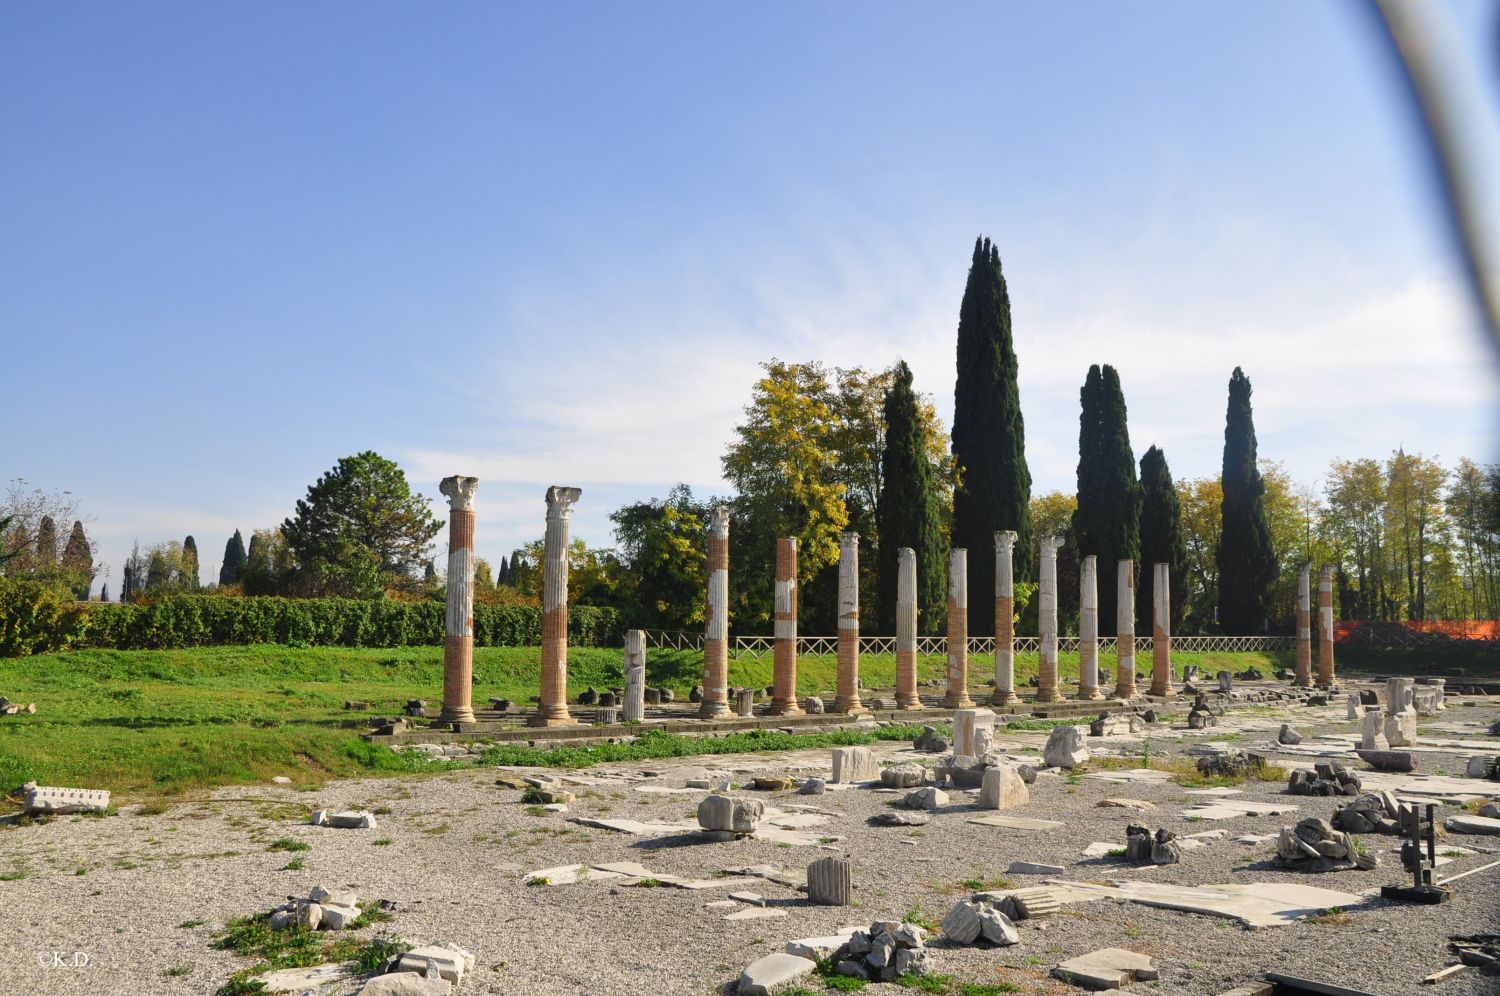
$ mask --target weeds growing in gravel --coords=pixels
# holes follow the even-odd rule
[[[273,852],[277,851],[290,852],[295,852],[309,850],[311,846],[306,843],[289,837],[281,837],[275,841],[269,846],[268,850]]]

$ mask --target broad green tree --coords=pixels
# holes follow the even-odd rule
[[[412,491],[401,468],[372,451],[343,458],[308,489],[307,497],[297,502],[295,514],[280,527],[296,564],[297,588],[313,596],[376,597],[388,586],[410,585],[429,556],[428,547],[443,525],[432,516],[429,499]]]
[[[1230,378],[1221,482],[1223,493],[1223,517],[1217,557],[1219,585],[1219,626],[1230,635],[1260,634],[1268,630],[1273,590],[1279,572],[1264,505],[1265,487],[1258,466],[1251,400],[1252,384],[1238,366]]]
[[[1036,553],[1030,517],[1031,478],[1025,456],[1024,428],[1017,381],[1018,365],[1013,343],[1009,295],[997,248],[986,238],[976,240],[960,312],[957,342],[957,373],[952,441],[956,477],[952,546],[968,549],[969,590],[986,599],[994,596],[993,535],[998,530],[1015,530],[1018,535],[1014,556],[1016,578],[1024,580],[1035,577]],[[984,636],[993,632],[991,613],[973,613],[970,618],[970,631]]]
[[[705,617],[706,533],[712,506],[697,502],[688,486],[680,483],[662,501],[652,500],[624,506],[612,514],[621,565],[621,599],[635,627],[652,629],[683,630],[700,628]]]
[[[249,544],[246,562],[240,581],[245,595],[274,595],[286,593],[296,567],[292,555],[280,530],[254,530]]]
[[[1188,568],[1182,634],[1201,635],[1213,632],[1219,597],[1217,556],[1222,526],[1223,491],[1219,479],[1186,479],[1176,483]]]

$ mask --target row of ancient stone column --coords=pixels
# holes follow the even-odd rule
[[[472,686],[474,535],[473,501],[478,478],[456,476],[443,479],[439,489],[450,500],[450,531],[445,628],[443,723],[473,723]],[[540,701],[531,725],[548,726],[574,723],[567,705],[568,525],[581,489],[553,486],[546,493],[547,515],[543,554],[543,608]],[[728,626],[729,508],[719,505],[712,514],[708,535],[708,577],[706,594],[702,718],[730,715],[728,696]],[[800,714],[797,695],[797,538],[778,538],[775,563],[772,715]],[[858,534],[844,533],[840,540],[836,713],[860,713]],[[1014,531],[995,532],[995,674],[993,704],[1018,702],[1014,679]],[[945,708],[973,707],[968,691],[968,617],[967,550],[950,550],[947,601],[947,690],[940,704]],[[918,709],[916,558],[910,547],[898,551],[895,697],[899,709]],[[1040,540],[1038,703],[1063,701],[1059,686],[1057,552],[1064,540],[1055,534]],[[1098,679],[1097,557],[1083,557],[1080,574],[1080,678],[1077,699],[1104,699]],[[1114,698],[1136,697],[1134,647],[1135,581],[1133,560],[1117,562],[1117,676]],[[1169,565],[1153,565],[1153,641],[1152,696],[1175,695],[1171,659]],[[1319,583],[1321,637],[1318,685],[1333,685],[1331,568],[1324,567]],[[1299,578],[1296,685],[1310,686],[1309,565],[1304,563]],[[627,646],[626,680],[644,683],[644,641],[636,630],[630,632],[638,647]],[[643,673],[631,675],[632,662]]]

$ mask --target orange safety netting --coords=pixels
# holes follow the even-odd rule
[[[1367,627],[1380,628],[1402,627],[1413,632],[1442,634],[1454,639],[1487,640],[1500,640],[1500,620],[1462,620],[1440,621],[1412,620],[1401,622],[1364,621],[1354,620],[1341,620],[1334,623],[1335,641],[1346,639],[1354,630]]]

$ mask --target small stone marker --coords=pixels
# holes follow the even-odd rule
[[[402,972],[428,973],[431,966],[436,968],[438,976],[456,986],[460,985],[465,974],[472,971],[475,963],[474,955],[454,944],[432,944],[416,948],[403,954],[397,963],[395,971]]]
[[[847,860],[835,857],[828,857],[813,862],[807,867],[809,901],[820,905],[835,906],[850,906],[852,895],[852,864]]]
[[[980,794],[979,804],[982,808],[1002,810],[1025,805],[1029,802],[1029,789],[1015,765],[1005,764],[985,769]]]
[[[736,714],[741,717],[753,717],[755,689],[739,689],[736,695]]]
[[[1106,948],[1060,963],[1053,971],[1054,977],[1077,986],[1093,990],[1116,989],[1137,981],[1151,981],[1160,978],[1154,960],[1146,955],[1120,948]]]
[[[953,750],[956,755],[979,757],[984,753],[976,748],[976,735],[980,729],[992,731],[996,720],[996,714],[990,709],[956,709],[953,715]]]
[[[856,783],[876,780],[881,777],[879,765],[873,753],[866,747],[854,746],[833,748],[832,753],[832,776],[830,781],[834,783]]]
[[[702,800],[698,806],[697,817],[704,836],[712,840],[727,840],[753,833],[765,810],[764,803],[758,800],[738,799],[722,795],[710,795]]]

